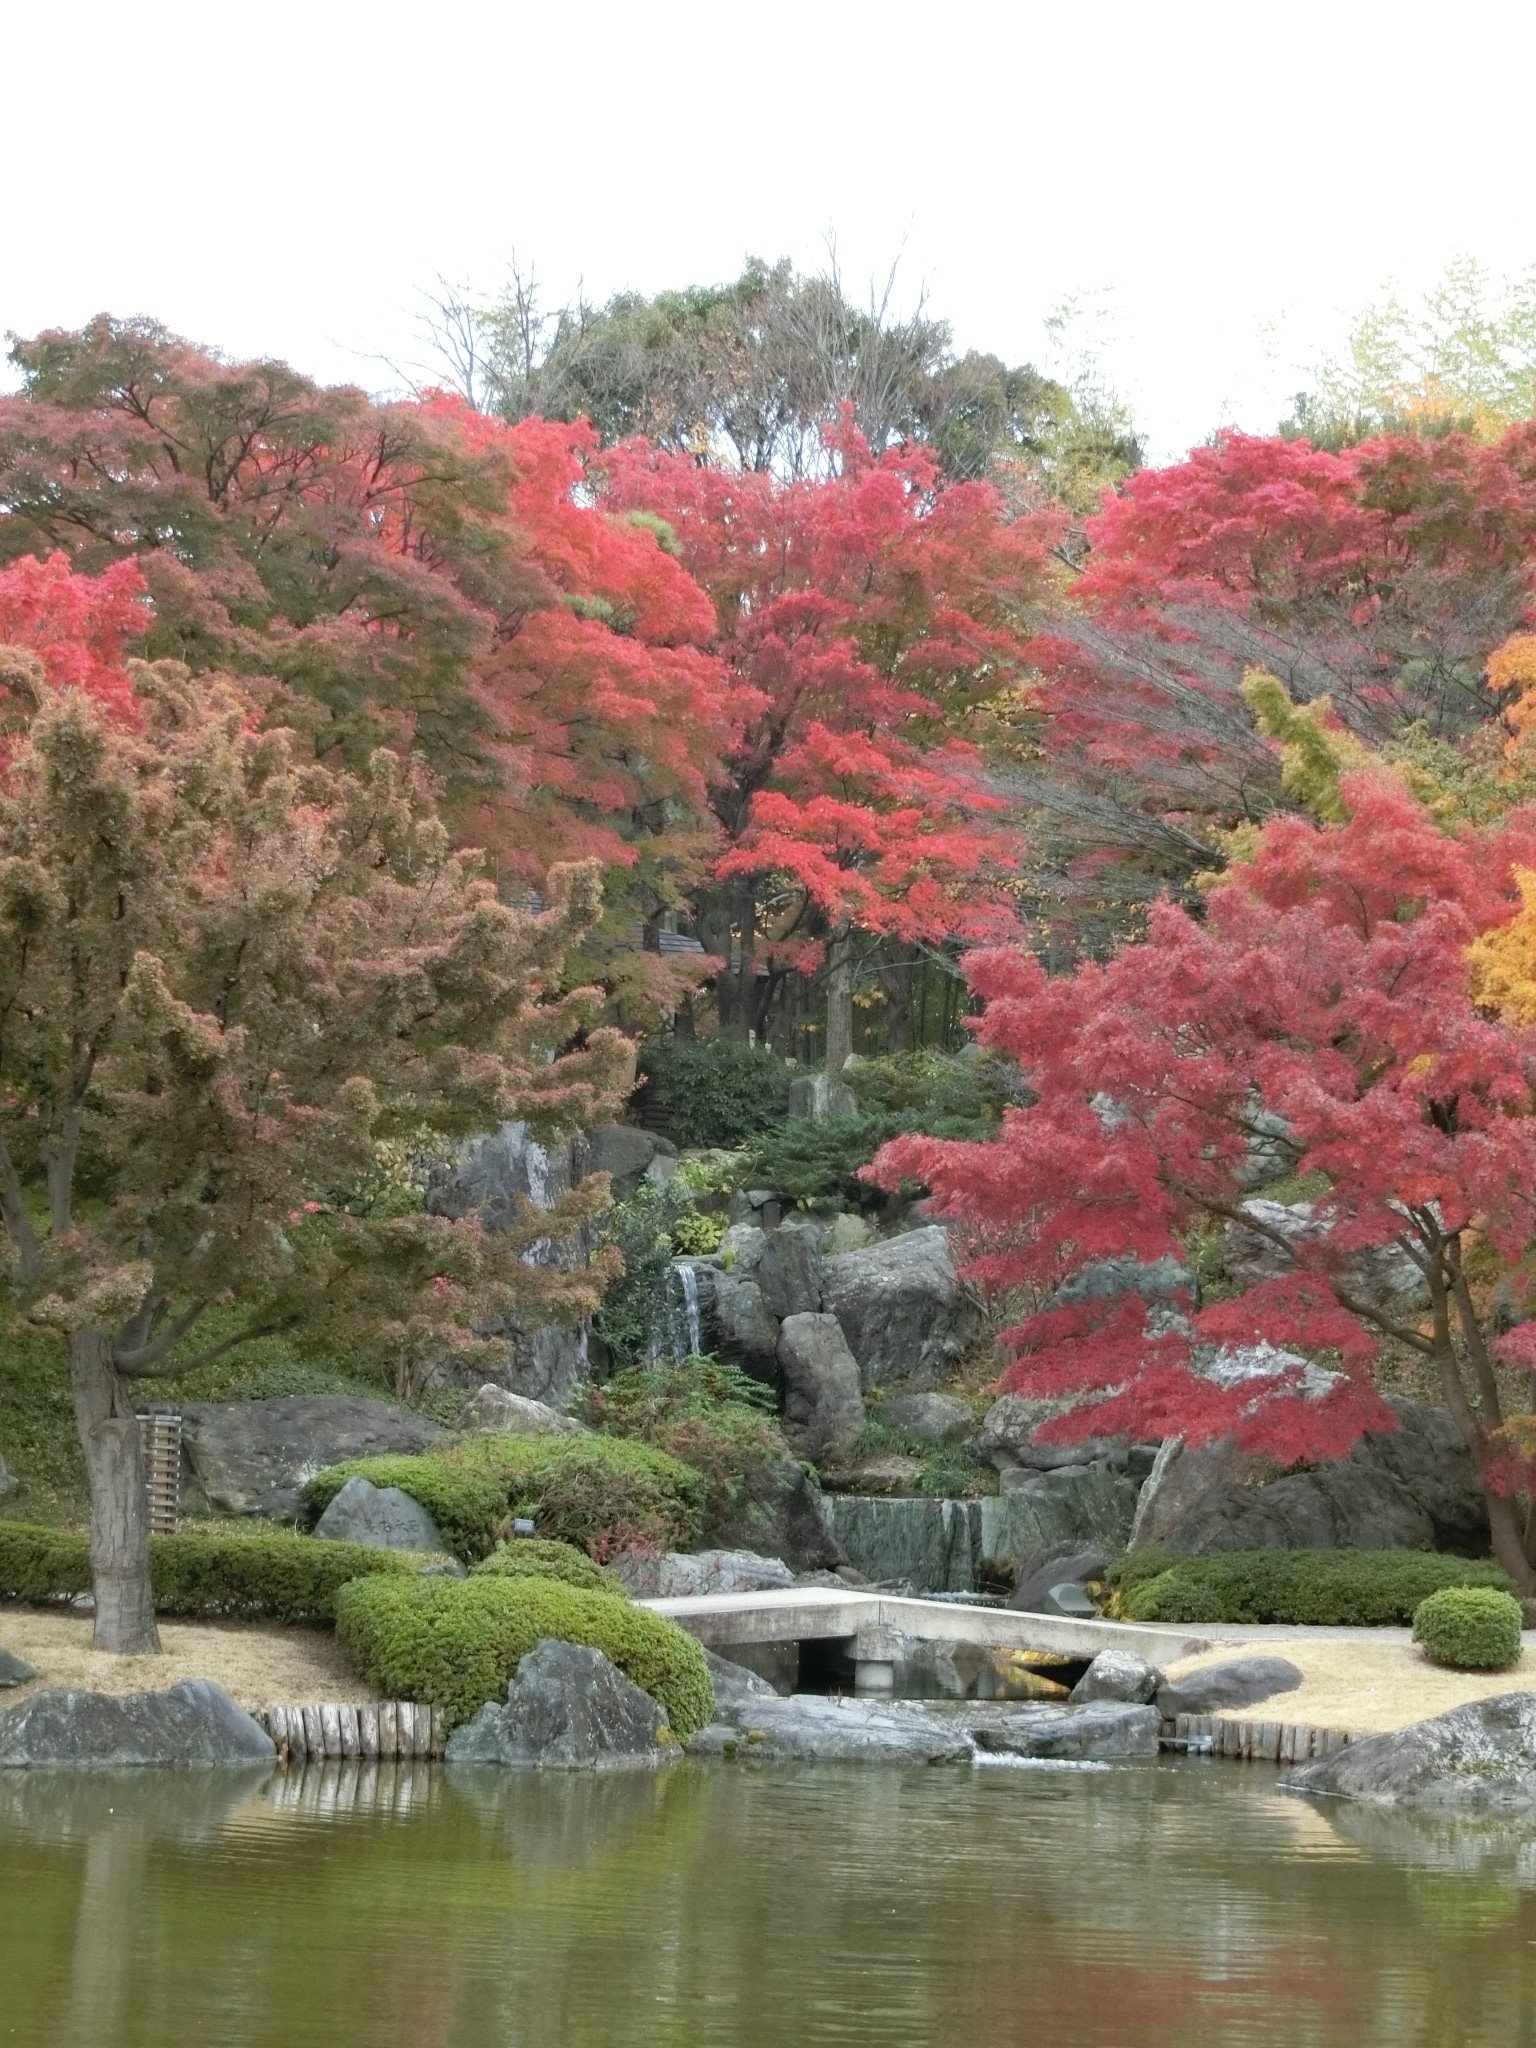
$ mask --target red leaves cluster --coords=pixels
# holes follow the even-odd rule
[[[1000,880],[1015,865],[1016,843],[1000,827],[963,725],[973,705],[1011,689],[1025,669],[1024,609],[1042,587],[1048,522],[1006,522],[998,495],[985,484],[940,487],[928,452],[901,447],[876,458],[851,427],[838,436],[839,470],[829,478],[785,483],[767,473],[732,474],[633,442],[602,457],[607,503],[661,516],[716,608],[715,648],[729,668],[741,727],[712,801],[725,841],[720,876],[775,877],[797,892],[803,907],[788,936],[793,943],[840,923],[908,938],[980,937],[1002,926]]]
[[[1255,860],[1230,872],[1199,919],[1166,903],[1155,908],[1148,942],[1054,980],[1029,953],[994,948],[971,956],[970,981],[987,1005],[978,1036],[1020,1064],[1039,1101],[1009,1113],[994,1145],[900,1139],[876,1161],[882,1183],[914,1176],[933,1187],[935,1210],[972,1233],[974,1277],[1034,1304],[1004,1339],[1014,1357],[1007,1382],[1040,1394],[1096,1392],[1103,1400],[1062,1423],[1063,1433],[1227,1434],[1285,1457],[1340,1454],[1362,1429],[1390,1419],[1365,1377],[1390,1321],[1361,1308],[1358,1255],[1391,1245],[1443,1273],[1473,1231],[1513,1265],[1536,1235],[1536,1034],[1478,1012],[1469,995],[1465,948],[1478,932],[1506,921],[1519,904],[1512,869],[1532,861],[1532,825],[1524,820],[1478,840],[1446,838],[1397,783],[1365,777],[1350,784],[1351,822],[1333,830],[1286,818],[1265,831]],[[1259,1108],[1284,1118],[1302,1172],[1320,1170],[1331,1182],[1288,1271],[1170,1327],[1135,1298],[1061,1307],[1054,1296],[1068,1277],[1102,1257],[1180,1258],[1191,1226],[1235,1217],[1243,1200],[1248,1141]],[[1258,1343],[1335,1357],[1346,1378],[1320,1399],[1272,1383],[1221,1388],[1196,1369],[1208,1346]]]
[[[125,668],[124,643],[141,638],[150,620],[143,576],[132,561],[118,562],[98,578],[73,575],[67,555],[57,553],[43,560],[28,555],[0,569],[0,647],[19,647],[39,659],[47,681],[57,688],[84,691],[124,719],[133,716],[133,694]],[[9,691],[0,681],[0,718],[4,718],[4,698],[15,693],[19,677],[11,680]],[[23,716],[34,707],[22,705]]]

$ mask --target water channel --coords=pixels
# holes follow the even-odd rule
[[[775,1771],[684,1765],[661,1777],[566,1778],[422,1767],[327,1766],[284,1775],[0,1773],[0,2043],[53,2048],[312,2048],[941,2048],[1035,2043],[1074,2048],[1523,2048],[1536,2044],[1536,1829],[1443,1826],[1279,1793],[1270,1768],[1172,1759],[1126,1767]]]

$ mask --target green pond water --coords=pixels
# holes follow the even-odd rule
[[[435,1768],[317,1767],[288,1777],[218,1773],[83,1775],[0,1772],[0,2042],[91,2048],[699,2048],[817,2044],[1050,2044],[1050,2048],[1271,2048],[1517,2048],[1536,2042],[1536,1829],[1445,1827],[1279,1793],[1270,1769],[1171,1759],[1109,1770],[677,1768],[660,1778],[569,1779]]]

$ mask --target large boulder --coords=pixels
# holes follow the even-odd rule
[[[447,1547],[435,1522],[413,1497],[396,1487],[379,1488],[360,1475],[353,1475],[335,1495],[315,1525],[314,1536],[322,1540],[343,1541],[410,1552],[442,1553]]]
[[[447,1762],[559,1769],[655,1768],[673,1761],[681,1754],[656,1700],[630,1680],[598,1650],[546,1637],[520,1660],[503,1704],[486,1703],[471,1721],[451,1734],[445,1752]]]
[[[1167,1680],[1157,1689],[1157,1706],[1166,1719],[1181,1714],[1207,1714],[1249,1706],[1301,1687],[1305,1675],[1286,1658],[1259,1655],[1234,1657],[1198,1670],[1181,1679]]]
[[[964,1441],[976,1434],[975,1416],[967,1403],[954,1396],[928,1392],[895,1395],[881,1405],[880,1420],[892,1429],[923,1443],[944,1444]]]
[[[410,1411],[379,1400],[346,1396],[305,1396],[241,1402],[188,1404],[182,1409],[183,1507],[186,1512],[260,1516],[289,1522],[298,1518],[304,1486],[313,1475],[329,1466],[371,1456],[426,1451],[449,1436],[442,1426]]]
[[[739,1593],[792,1588],[796,1575],[781,1559],[743,1550],[714,1549],[693,1553],[670,1552],[651,1557],[627,1553],[615,1562],[614,1569],[628,1593],[637,1598],[666,1598]]]
[[[585,1425],[573,1416],[559,1412],[547,1404],[512,1393],[494,1383],[486,1383],[473,1395],[457,1418],[454,1426],[459,1432],[475,1434],[558,1434],[585,1433]]]
[[[1130,1447],[1126,1436],[1091,1436],[1067,1444],[1039,1444],[1034,1441],[1036,1430],[1078,1405],[1073,1400],[1005,1394],[992,1403],[984,1418],[978,1442],[979,1454],[1001,1473],[1011,1470],[1050,1471],[1079,1465],[1106,1463],[1123,1468],[1129,1463]]]
[[[276,1748],[267,1733],[218,1684],[201,1679],[184,1682],[166,1691],[114,1696],[59,1688],[42,1689],[0,1716],[0,1766],[94,1767],[211,1766],[276,1762]]]
[[[714,1688],[717,1717],[727,1721],[756,1701],[777,1696],[774,1686],[758,1673],[741,1664],[718,1655],[706,1647],[704,1654]]]
[[[611,1195],[615,1201],[629,1199],[645,1179],[660,1180],[668,1178],[675,1169],[677,1150],[670,1140],[629,1124],[605,1123],[593,1127],[585,1133],[585,1156],[581,1163],[587,1172],[604,1171],[611,1176]]]
[[[1112,1560],[1112,1551],[1101,1545],[1085,1548],[1073,1541],[1067,1540],[1051,1546],[1018,1576],[1007,1604],[1012,1611],[1048,1614],[1057,1611],[1051,1595],[1058,1585],[1067,1584],[1078,1586],[1102,1579]]]
[[[0,1647],[0,1689],[9,1689],[28,1683],[37,1676],[35,1669],[18,1656]]]
[[[1198,1284],[1194,1271],[1169,1255],[1146,1263],[1126,1256],[1093,1261],[1078,1270],[1058,1288],[1052,1299],[1052,1307],[1114,1301],[1134,1292],[1150,1306],[1179,1309],[1198,1303]]]
[[[734,1222],[726,1229],[714,1254],[715,1261],[723,1271],[730,1272],[743,1279],[754,1276],[767,1244],[768,1233],[756,1222]]]
[[[1038,1759],[1066,1759],[1082,1761],[1156,1757],[1159,1745],[1160,1715],[1152,1705],[1104,1699],[1082,1703],[1064,1705],[976,1705],[965,1716],[977,1748],[986,1753]]]
[[[792,1313],[780,1324],[777,1358],[785,1393],[784,1430],[789,1442],[802,1455],[816,1462],[847,1448],[866,1423],[859,1368],[835,1316],[818,1313]]]
[[[1082,1550],[1104,1550],[1116,1555],[1126,1547],[1139,1492],[1135,1481],[1110,1463],[1093,1463],[1044,1472],[1004,1471],[995,1510],[1001,1524],[1000,1538],[990,1546],[991,1554],[1009,1561],[1020,1576],[1033,1570],[1056,1548],[1069,1543]]]
[[[791,1217],[767,1237],[754,1274],[768,1312],[781,1320],[790,1316],[817,1313],[822,1309],[822,1226],[807,1218]]]
[[[761,1289],[750,1271],[744,1274],[723,1269],[716,1274],[714,1294],[715,1333],[722,1348],[756,1377],[776,1383],[779,1322],[766,1306]]]
[[[1099,1653],[1090,1664],[1088,1670],[1072,1689],[1070,1699],[1073,1706],[1104,1702],[1112,1702],[1145,1705],[1155,1700],[1163,1680],[1162,1671],[1127,1651],[1111,1649]]]
[[[1518,1692],[1470,1702],[1442,1715],[1402,1729],[1354,1741],[1330,1756],[1296,1768],[1284,1782],[1288,1789],[1381,1805],[1459,1812],[1527,1815],[1536,1810],[1536,1693]]]
[[[1196,1555],[1238,1549],[1277,1548],[1441,1549],[1469,1555],[1485,1554],[1489,1542],[1486,1507],[1473,1458],[1448,1413],[1407,1399],[1393,1399],[1398,1429],[1365,1434],[1347,1457],[1258,1485],[1256,1463],[1225,1441],[1193,1451],[1172,1438],[1163,1447],[1142,1492],[1132,1536],[1132,1545],[1161,1544],[1177,1552]]]
[[[782,1451],[765,1451],[747,1460],[729,1497],[717,1499],[706,1518],[702,1539],[717,1548],[744,1550],[782,1559],[796,1571],[834,1570],[849,1563],[847,1555],[822,1518],[822,1496],[813,1476],[785,1444]]]
[[[924,1713],[914,1705],[798,1694],[785,1697],[750,1696],[738,1701],[717,1701],[718,1720],[695,1736],[689,1744],[690,1754],[735,1757],[756,1762],[915,1763],[970,1763],[974,1748],[966,1728]]]
[[[945,1231],[929,1225],[858,1251],[824,1259],[821,1271],[822,1307],[836,1317],[858,1364],[863,1387],[930,1388],[950,1377],[981,1330],[981,1312],[977,1301],[957,1276]]]
[[[1252,1198],[1241,1205],[1245,1221],[1227,1223],[1224,1235],[1223,1266],[1227,1277],[1246,1286],[1294,1271],[1294,1262],[1286,1246],[1301,1246],[1321,1235],[1325,1226],[1314,1221],[1314,1205],[1306,1202],[1287,1204]],[[1428,1291],[1424,1276],[1404,1249],[1393,1244],[1351,1254],[1344,1269],[1354,1291],[1384,1314],[1428,1305]]]

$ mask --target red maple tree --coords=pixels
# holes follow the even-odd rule
[[[1047,766],[1031,783],[1039,802],[1060,817],[1067,848],[1086,858],[1091,892],[1103,889],[1103,860],[1113,859],[1132,898],[1212,865],[1212,831],[1264,820],[1282,803],[1276,764],[1238,693],[1243,671],[1256,665],[1278,676],[1297,702],[1328,696],[1338,719],[1371,745],[1389,741],[1411,724],[1452,740],[1498,711],[1483,685],[1487,657],[1526,617],[1536,545],[1536,428],[1524,424],[1490,447],[1462,435],[1388,438],[1335,454],[1282,438],[1227,433],[1183,462],[1134,475],[1086,527],[1092,552],[1064,610],[1033,650],[1046,677]],[[1139,890],[1128,870],[1139,866],[1149,879]]]
[[[933,943],[994,935],[1013,920],[1002,884],[1018,851],[966,724],[973,711],[1014,689],[1024,671],[1027,610],[1044,583],[1048,520],[1007,521],[997,492],[980,483],[942,487],[930,452],[905,446],[876,457],[846,422],[836,437],[837,470],[827,478],[786,483],[767,473],[735,473],[634,441],[601,457],[607,503],[662,518],[685,564],[714,601],[714,647],[732,674],[740,731],[710,798],[724,846],[714,874],[723,886],[701,904],[701,923],[715,951],[740,963],[717,982],[726,1027],[761,1030],[781,975],[830,957],[829,1069],[851,1048],[835,1016],[850,982],[854,934]]]
[[[1536,828],[1527,816],[1481,837],[1444,835],[1396,779],[1373,773],[1347,779],[1348,821],[1331,829],[1284,817],[1266,827],[1253,862],[1233,866],[1199,918],[1165,901],[1154,908],[1148,942],[1054,979],[1028,951],[994,948],[971,956],[967,972],[986,1005],[978,1036],[1018,1063],[1039,1099],[1007,1113],[996,1143],[893,1142],[871,1170],[887,1186],[912,1176],[932,1186],[934,1211],[969,1234],[972,1276],[984,1285],[1023,1290],[1031,1309],[1004,1337],[1007,1386],[1082,1403],[1048,1427],[1060,1439],[1117,1431],[1200,1442],[1227,1435],[1285,1460],[1343,1455],[1363,1430],[1395,1425],[1370,1376],[1385,1340],[1428,1361],[1484,1476],[1496,1554],[1522,1590],[1536,1588],[1536,1528],[1518,1497],[1532,1490],[1530,1398],[1514,1401],[1498,1348],[1523,1366],[1536,1356],[1527,1322],[1500,1340],[1494,1290],[1523,1305],[1531,1283],[1524,1263],[1536,1229],[1536,1033],[1478,1006],[1469,983],[1468,945],[1521,914],[1517,871],[1536,865]],[[1212,1223],[1245,1227],[1269,1244],[1268,1272],[1171,1326],[1134,1294],[1109,1302],[1060,1300],[1062,1283],[1103,1257],[1181,1258],[1191,1228]],[[1244,1208],[1250,1140],[1281,1118],[1298,1168],[1324,1187],[1301,1231]],[[1323,1360],[1340,1375],[1328,1385],[1296,1363],[1257,1379],[1222,1370],[1223,1350],[1258,1342]],[[1406,1262],[1409,1296],[1372,1285],[1373,1257]]]

